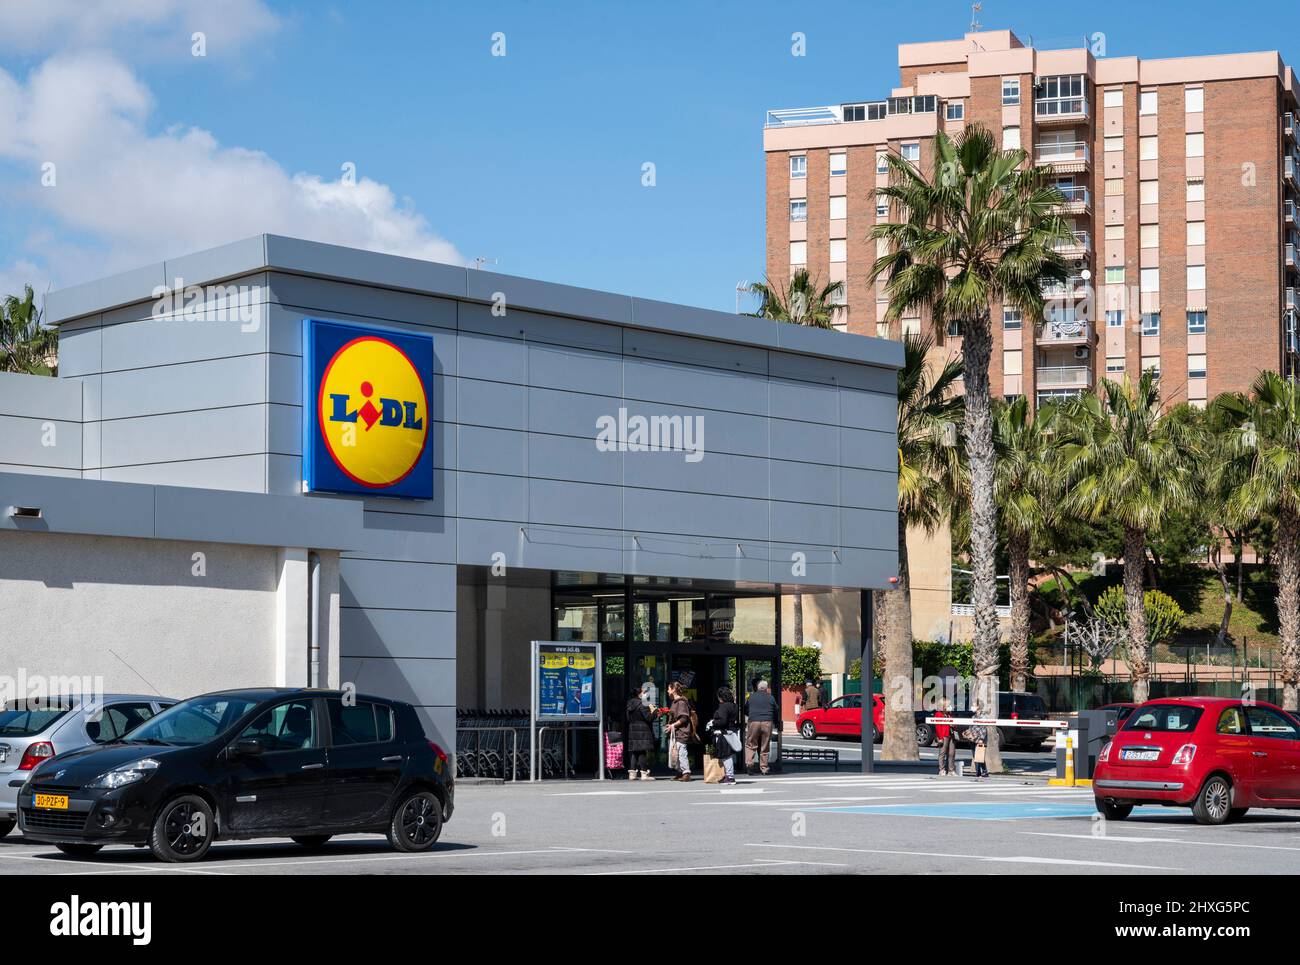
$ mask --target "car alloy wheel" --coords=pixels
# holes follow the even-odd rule
[[[442,804],[431,791],[421,790],[411,794],[398,805],[390,826],[389,837],[390,843],[399,850],[409,852],[425,851],[432,847],[440,836],[442,825]]]
[[[931,745],[934,739],[934,735],[932,729],[927,725],[919,723],[916,727],[916,738],[918,746],[923,747],[927,747]]]
[[[150,839],[150,847],[156,857],[166,862],[180,862],[197,861],[205,856],[215,836],[215,824],[211,808],[203,798],[193,794],[186,794],[174,798],[163,807],[155,821]]]
[[[1230,816],[1232,808],[1232,788],[1225,778],[1216,775],[1208,779],[1201,789],[1193,808],[1194,818],[1201,824],[1216,825],[1226,823]]]
[[[814,723],[810,720],[806,720],[801,726],[801,737],[811,740],[816,738],[816,729]]]

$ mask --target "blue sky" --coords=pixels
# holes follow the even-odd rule
[[[277,213],[272,228],[370,244],[450,257],[495,259],[499,271],[731,310],[736,282],[760,277],[764,250],[762,126],[765,110],[884,96],[897,81],[895,46],[901,42],[959,37],[970,19],[970,4],[700,2],[343,2],[240,0],[242,20],[223,25],[183,0],[168,0],[178,8],[174,23],[98,23],[94,30],[43,23],[0,50],[0,138],[5,135],[4,78],[30,97],[25,125],[32,128],[37,75],[52,62],[83,57],[86,77],[116,76],[115,99],[91,105],[113,121],[95,142],[126,153],[117,174],[83,175],[96,151],[88,142],[59,171],[62,204],[33,188],[43,154],[64,150],[69,138],[53,135],[24,152],[0,150],[0,283],[28,274],[56,285],[240,235],[259,223],[257,207],[240,186]],[[1276,48],[1293,64],[1300,61],[1295,2],[1027,4],[987,0],[979,17],[986,29],[1009,27],[1042,48],[1080,45],[1085,35],[1105,33],[1107,55],[1157,57]],[[348,161],[376,188],[382,224],[359,228],[371,205],[331,222],[304,216]],[[188,57],[189,27],[210,25],[207,57]],[[807,56],[790,56],[793,31],[807,34]],[[491,56],[492,33],[505,33],[507,56]],[[66,74],[48,86],[65,96],[77,86]],[[0,32],[14,12],[13,0],[0,0]],[[655,164],[656,186],[641,186],[644,162]],[[150,177],[132,180],[143,159],[158,165]],[[197,189],[213,207],[194,210],[187,200]],[[244,168],[246,150],[266,158]],[[291,180],[298,173],[317,180],[304,186]],[[259,186],[269,165],[273,187]],[[193,165],[195,185],[179,169]]]

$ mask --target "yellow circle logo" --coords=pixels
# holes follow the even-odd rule
[[[331,358],[321,379],[317,407],[319,428],[332,460],[347,477],[362,486],[379,489],[394,485],[411,473],[424,451],[428,437],[428,405],[424,384],[415,365],[400,348],[380,336],[362,336],[345,343]]]

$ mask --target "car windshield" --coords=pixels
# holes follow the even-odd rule
[[[0,736],[12,736],[19,737],[35,735],[45,730],[65,715],[69,709],[66,705],[52,704],[47,701],[18,701],[0,711]]]
[[[134,730],[124,739],[124,743],[150,743],[193,746],[208,742],[232,727],[257,705],[258,701],[249,698],[220,695],[208,695],[183,701],[165,710]]]
[[[1188,732],[1193,730],[1202,713],[1202,708],[1188,705],[1166,704],[1158,704],[1140,708],[1132,713],[1124,726],[1124,731],[1135,731]]]

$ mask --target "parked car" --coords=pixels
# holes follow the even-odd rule
[[[1040,696],[1026,692],[1000,691],[998,695],[998,718],[1003,719],[1044,720],[1051,719],[1046,704]],[[1000,749],[1040,751],[1053,733],[1045,728],[1034,728],[1005,726],[998,728]],[[954,731],[960,744],[968,743],[961,736],[964,730],[960,719],[974,717],[973,710],[966,709],[951,712],[957,723]]]
[[[183,700],[116,741],[62,754],[34,769],[19,795],[19,824],[27,839],[52,843],[67,854],[92,855],[108,844],[147,845],[158,859],[170,862],[199,861],[217,839],[288,837],[307,848],[318,848],[337,833],[383,832],[396,850],[416,853],[433,847],[454,808],[454,785],[446,753],[427,739],[413,706],[396,700],[307,689],[252,689],[214,693]]]
[[[97,698],[57,697],[12,702],[0,711],[0,839],[10,833],[16,825],[19,790],[36,767],[57,755],[90,745],[105,744],[120,738],[161,711],[175,703],[174,699],[147,695],[109,694]]]
[[[1137,707],[1114,738],[1103,747],[1092,778],[1097,809],[1110,821],[1127,818],[1136,804],[1155,804],[1191,808],[1197,823],[1216,825],[1242,817],[1250,807],[1300,808],[1300,722],[1272,704],[1227,698],[1185,697],[1151,700]]]
[[[861,739],[861,725],[862,707],[860,694],[849,694],[834,699],[826,706],[804,711],[798,715],[796,722],[800,735],[809,740],[824,737],[840,736]],[[872,712],[873,732],[873,742],[880,742],[883,734],[883,700],[880,694],[873,694]]]
[[[1103,705],[1097,709],[1103,710],[1115,710],[1117,713],[1117,723],[1121,728],[1138,704],[1130,702],[1117,702]]]

